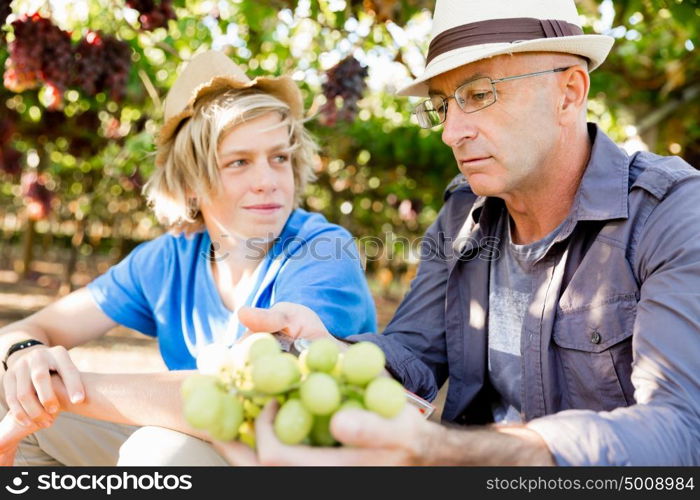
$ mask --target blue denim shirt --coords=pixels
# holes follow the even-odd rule
[[[522,326],[522,415],[527,426],[542,435],[559,465],[700,465],[700,173],[680,159],[641,152],[630,157],[593,125],[588,125],[593,149],[569,215],[553,246],[536,265],[537,273],[532,300]],[[372,340],[386,352],[388,370],[410,390],[430,400],[450,377],[442,420],[463,424],[483,424],[491,421],[490,403],[495,396],[487,375],[489,268],[494,249],[493,232],[504,205],[501,199],[477,197],[460,175],[449,185],[443,209],[424,237],[419,272],[383,336],[355,335],[349,340]]]

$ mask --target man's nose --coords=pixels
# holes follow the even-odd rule
[[[446,119],[443,125],[442,140],[448,146],[453,148],[458,146],[462,141],[472,139],[477,137],[476,118],[474,113],[466,113],[460,109],[456,102],[450,101],[447,107]]]

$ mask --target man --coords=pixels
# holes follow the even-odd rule
[[[234,463],[257,460],[267,463],[657,465],[700,464],[700,210],[700,173],[681,160],[642,152],[629,157],[594,125],[585,123],[590,72],[603,62],[613,42],[609,37],[582,34],[573,0],[519,1],[437,0],[433,33],[424,74],[400,93],[430,97],[414,111],[422,127],[443,124],[442,139],[453,151],[461,174],[448,187],[443,208],[426,235],[418,275],[383,335],[351,335],[349,341],[375,341],[386,353],[388,371],[411,391],[431,400],[449,378],[443,421],[463,425],[491,425],[460,430],[423,421],[409,410],[392,422],[358,410],[338,413],[331,424],[334,435],[353,448],[329,450],[285,447],[275,440],[269,425],[275,408],[268,408],[258,423],[258,457],[247,454],[236,444],[220,446]],[[287,306],[284,311],[243,310],[241,320],[252,330],[282,330],[291,336],[319,337],[327,333],[306,326],[313,317],[306,309]]]

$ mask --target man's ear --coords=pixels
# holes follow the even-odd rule
[[[590,78],[586,69],[579,65],[574,65],[561,75],[560,82],[560,88],[561,96],[558,110],[563,120],[568,121],[575,118],[577,119],[581,111],[586,108],[587,99],[590,86]]]

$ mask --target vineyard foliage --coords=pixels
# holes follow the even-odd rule
[[[305,100],[309,127],[322,145],[317,182],[309,187],[304,202],[307,209],[319,211],[372,243],[360,248],[368,258],[369,270],[389,269],[394,277],[415,265],[414,241],[437,216],[444,187],[457,172],[451,151],[440,142],[440,131],[421,131],[410,118],[411,99],[395,97],[395,90],[421,71],[430,34],[430,0],[273,0],[263,1],[141,0],[76,0],[72,1],[0,0],[0,69],[4,74],[0,93],[0,228],[6,241],[30,231],[47,234],[87,255],[96,252],[113,252],[116,261],[130,244],[162,233],[139,192],[153,168],[154,138],[162,117],[162,102],[181,65],[195,53],[212,48],[223,50],[250,74],[289,74],[300,84]],[[645,146],[660,154],[677,154],[700,167],[700,37],[700,4],[686,0],[579,0],[585,32],[613,35],[617,40],[608,61],[592,74],[590,114],[614,139],[632,149]]]

